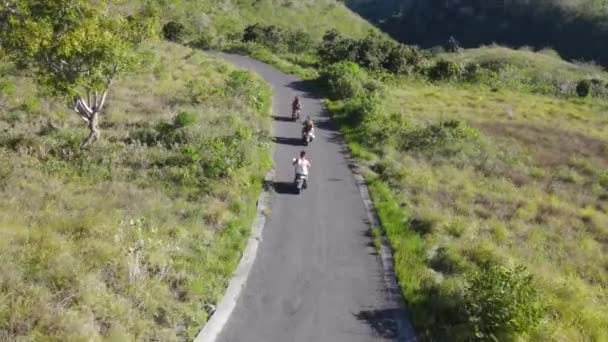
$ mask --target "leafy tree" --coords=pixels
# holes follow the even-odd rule
[[[135,50],[146,39],[154,35],[158,26],[158,14],[152,7],[146,6],[134,15],[126,15],[114,4],[109,0],[90,1],[86,0],[0,0],[0,46],[9,59],[19,67],[28,70],[38,83],[53,94],[66,98],[75,112],[87,124],[90,133],[81,146],[87,145],[99,138],[100,134],[98,126],[99,115],[104,107],[111,84],[119,74],[132,70],[137,66],[141,57]]]
[[[579,97],[586,97],[590,94],[592,86],[592,82],[589,80],[585,79],[578,82],[576,86],[576,92]]]
[[[165,39],[174,42],[180,42],[183,40],[185,33],[185,28],[183,24],[176,22],[172,21],[165,24],[162,29],[163,35]]]
[[[471,274],[465,296],[465,304],[469,317],[470,322],[474,325],[477,339],[500,341],[499,336],[506,334],[519,333],[526,333],[532,330],[540,321],[544,314],[544,308],[540,294],[532,277],[522,265],[513,269],[509,269],[495,265],[486,265],[485,269]]]

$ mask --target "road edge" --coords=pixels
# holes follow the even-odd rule
[[[228,321],[233,311],[236,306],[241,293],[245,286],[250,272],[254,264],[262,237],[267,218],[267,211],[270,207],[272,196],[272,185],[275,175],[275,170],[271,169],[266,175],[264,179],[263,188],[257,202],[257,213],[252,225],[251,233],[236,270],[222,298],[215,311],[194,340],[194,342],[215,342]]]
[[[383,270],[383,279],[387,288],[388,294],[391,300],[400,304],[403,308],[407,309],[407,306],[401,294],[401,291],[394,268],[394,264],[393,251],[384,231],[376,208],[371,197],[370,192],[365,179],[360,170],[360,166],[352,156],[351,150],[344,137],[341,133],[340,143],[343,149],[349,153],[346,156],[357,187],[364,204],[366,213],[371,229],[377,228],[381,230],[379,253]],[[416,342],[417,338],[409,317],[400,317],[396,314],[393,318],[397,331],[396,341],[403,342]]]

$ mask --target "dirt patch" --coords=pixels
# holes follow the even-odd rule
[[[608,167],[608,142],[576,132],[556,128],[552,127],[519,123],[497,122],[482,122],[473,124],[487,134],[494,136],[515,139],[524,144],[534,155],[537,163],[543,166],[554,166],[566,164],[574,157],[590,159],[598,163],[604,167]]]

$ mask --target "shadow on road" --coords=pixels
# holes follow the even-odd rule
[[[300,91],[304,93],[301,97],[313,99],[318,99],[322,98],[318,94],[320,93],[317,82],[313,80],[300,80],[298,81],[294,81],[287,84],[287,87],[297,91]]]
[[[291,122],[293,121],[291,117],[292,116],[272,116],[272,119],[276,121],[287,122]]]
[[[295,187],[293,182],[274,182],[274,189],[276,193],[281,194],[291,194],[295,195],[298,194]]]
[[[288,145],[297,146],[304,146],[303,141],[302,143],[302,138],[284,137],[274,137],[272,141],[278,144]]]
[[[353,315],[359,320],[364,322],[370,326],[376,334],[383,338],[390,339],[396,339],[399,334],[399,326],[395,318],[398,315],[404,312],[400,309],[385,309],[383,310],[378,310],[362,311]]]

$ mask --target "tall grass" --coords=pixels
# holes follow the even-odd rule
[[[195,51],[170,44],[158,44],[147,48],[151,53],[146,70],[123,78],[111,91],[107,110],[101,118],[102,140],[87,150],[79,150],[78,143],[86,133],[82,123],[56,99],[41,97],[30,81],[3,64],[0,103],[0,258],[0,340],[148,340],[171,341],[191,339],[204,324],[215,303],[219,300],[238,261],[248,235],[263,174],[269,166],[268,139],[270,92],[260,79]]]
[[[518,332],[498,329],[494,337],[503,340],[600,341],[608,338],[608,302],[605,295],[608,284],[605,253],[608,222],[608,188],[602,180],[608,165],[608,133],[604,111],[608,103],[603,99],[570,100],[509,89],[488,89],[475,84],[435,83],[408,78],[392,79],[381,95],[352,98],[328,103],[328,107],[343,128],[353,153],[366,168],[366,175],[385,231],[394,249],[397,274],[417,331],[423,340],[469,340],[488,336],[479,334],[464,308],[471,307],[470,285],[480,283],[470,274],[482,274],[489,264],[514,269],[521,264],[534,276],[531,286],[540,293],[544,314],[540,322]]]

